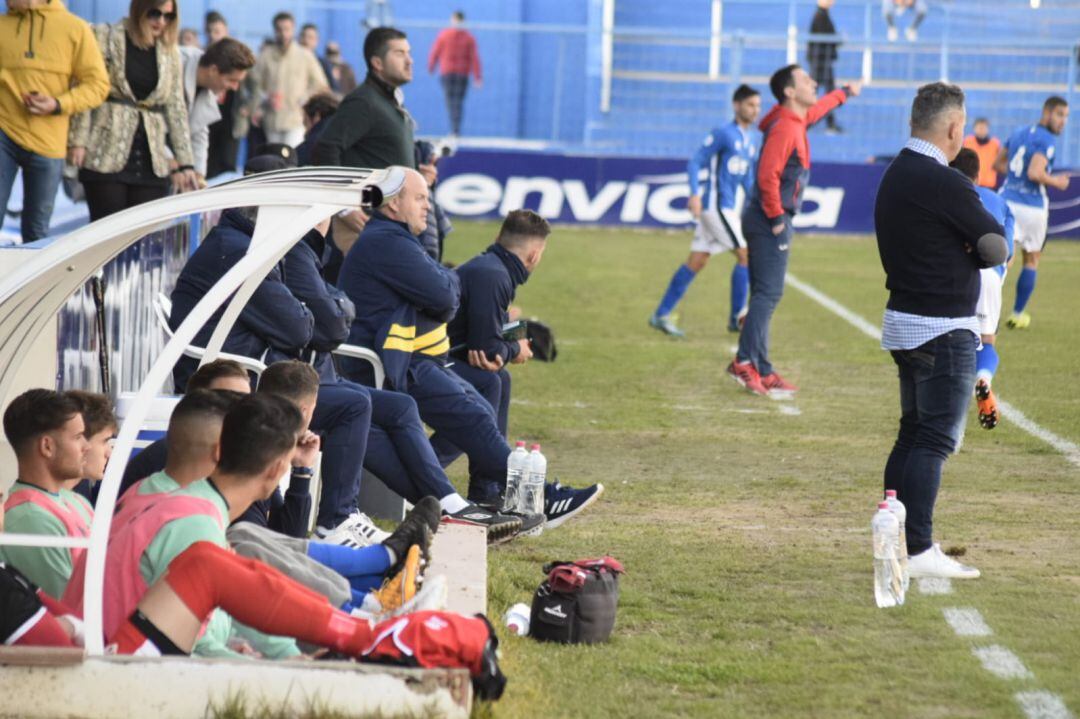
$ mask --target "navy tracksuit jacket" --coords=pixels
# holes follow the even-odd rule
[[[457,313],[460,292],[457,274],[435,262],[405,225],[375,213],[346,257],[338,282],[358,309],[349,342],[374,349],[383,361],[389,387],[409,394],[416,402],[422,420],[435,430],[434,447],[445,441],[468,455],[470,467],[469,498],[475,501],[494,501],[505,481],[506,462],[510,449],[498,429],[492,407],[475,389],[444,365],[449,345],[445,324]],[[361,362],[342,358],[340,365],[346,376],[366,384],[372,384],[371,369]]]
[[[312,311],[315,321],[312,349],[318,350],[314,363],[322,382],[312,426],[336,426],[340,421],[340,415],[353,405],[357,394],[367,397],[371,413],[370,428],[365,438],[341,436],[340,440],[346,443],[344,450],[366,446],[363,456],[363,466],[377,476],[391,489],[413,504],[430,494],[440,499],[454,492],[428,441],[415,402],[403,393],[365,387],[339,377],[328,351],[339,346],[348,336],[356,314],[353,304],[342,291],[326,283],[321,274],[322,266],[313,243],[320,244],[317,233],[309,233],[305,240],[293,246],[284,258],[284,279],[289,290]],[[328,500],[325,488],[319,512],[355,506],[355,497],[341,496]],[[329,441],[323,444],[325,466]]]
[[[528,280],[529,275],[522,261],[513,253],[497,244],[493,244],[482,253],[457,268],[461,289],[460,309],[449,324],[448,331],[452,348],[459,348],[451,352],[454,361],[453,370],[476,388],[492,406],[497,415],[497,424],[501,434],[506,438],[508,427],[508,413],[511,391],[511,375],[505,366],[496,373],[474,367],[467,362],[468,350],[483,350],[491,361],[498,355],[507,366],[520,352],[519,343],[503,340],[502,327],[508,320],[507,310],[514,300],[517,288]],[[444,449],[440,447],[440,460]]]

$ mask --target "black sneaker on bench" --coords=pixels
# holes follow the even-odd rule
[[[492,511],[471,503],[469,506],[454,514],[444,514],[442,521],[446,523],[486,527],[487,533],[488,544],[514,537],[522,526],[521,518]]]

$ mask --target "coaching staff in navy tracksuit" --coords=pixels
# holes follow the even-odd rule
[[[943,553],[932,537],[934,506],[946,457],[959,448],[974,387],[980,328],[975,308],[980,291],[980,270],[1005,262],[1008,252],[1003,226],[985,209],[970,180],[948,165],[961,150],[966,114],[962,89],[939,81],[919,88],[911,109],[911,138],[886,170],[879,187],[875,205],[875,231],[889,295],[882,328],[882,348],[890,351],[899,373],[901,415],[898,435],[884,471],[885,489],[895,489],[907,509],[906,536],[911,577],[978,578],[980,570],[962,564]]]
[[[375,213],[346,257],[338,282],[358,308],[350,337],[352,343],[374,348],[381,356],[389,386],[415,398],[422,418],[440,436],[469,456],[469,499],[484,503],[499,503],[510,449],[499,432],[492,407],[476,390],[444,365],[450,345],[446,325],[458,310],[460,294],[459,280],[453,272],[441,266],[425,253],[416,235],[426,227],[429,191],[423,177],[413,169],[389,168],[404,173],[404,187],[381,210]],[[557,526],[596,499],[602,491],[601,484],[577,491],[550,483],[545,492],[545,514],[549,526]],[[341,367],[349,377],[370,384],[370,368],[359,362],[342,360]]]
[[[293,295],[284,281],[284,263],[279,263],[268,273],[245,306],[222,347],[222,351],[261,359],[268,364],[276,360],[302,358],[305,348],[326,352],[342,342],[325,323],[317,323],[311,309]],[[333,529],[355,511],[371,419],[371,403],[366,391],[329,391],[325,394],[321,389],[310,427],[322,437],[322,494],[319,504],[317,526],[326,529]],[[247,253],[256,220],[252,207],[226,211],[183,268],[172,296],[171,326],[175,329],[216,282]],[[174,368],[174,383],[179,391],[184,391],[188,379],[198,367],[198,360],[184,356]],[[212,316],[195,337],[194,344],[205,348],[223,312],[223,308]]]
[[[514,299],[517,287],[525,283],[541,260],[550,230],[548,222],[532,210],[516,210],[509,213],[503,223],[496,241],[482,253],[457,268],[461,289],[460,308],[448,327],[454,362],[451,369],[476,388],[495,410],[500,433],[507,438],[509,405],[511,390],[511,376],[505,365],[524,363],[533,357],[528,339],[509,341],[503,339],[502,327],[508,322],[508,309]],[[436,447],[443,459],[444,447]]]

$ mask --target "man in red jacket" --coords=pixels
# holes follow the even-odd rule
[[[775,372],[768,358],[769,324],[782,295],[792,233],[792,221],[800,206],[804,189],[809,180],[810,158],[807,129],[849,98],[859,95],[861,83],[852,83],[816,99],[817,84],[802,67],[794,64],[780,69],[770,78],[770,89],[778,102],[759,124],[764,136],[752,196],[743,213],[743,231],[748,244],[751,293],[748,313],[741,333],[737,355],[727,369],[727,374],[752,393],[780,398],[791,397],[798,388],[784,380]]]
[[[461,27],[464,21],[463,11],[457,10],[451,15],[451,27],[442,30],[437,37],[429,55],[428,69],[431,73],[439,65],[451,126],[451,133],[456,137],[460,132],[463,104],[469,81],[469,74],[473,75],[478,90],[482,83],[480,62],[475,38],[469,31]]]

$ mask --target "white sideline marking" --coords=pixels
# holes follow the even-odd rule
[[[1064,455],[1066,459],[1080,468],[1080,446],[1045,429],[1029,419],[1019,409],[1004,401],[999,398],[998,403],[1002,410],[1002,417],[1012,422],[1028,433],[1042,440]]]
[[[1027,719],[1073,719],[1073,715],[1069,711],[1063,701],[1057,696],[1045,691],[1017,692],[1014,697]]]
[[[782,404],[778,406],[780,414],[791,416],[797,416],[801,415],[801,410],[796,406],[789,404]]]
[[[880,341],[882,337],[880,329],[812,286],[802,281],[788,272],[786,279],[786,283],[791,285],[816,302],[851,324],[871,338]]]
[[[979,659],[985,669],[999,678],[1008,680],[1013,679],[1028,679],[1034,676],[1017,656],[1005,647],[998,645],[992,645],[984,647],[974,647],[971,652]]]
[[[945,595],[954,593],[950,578],[942,578],[927,577],[916,579],[921,594],[926,595]]]
[[[989,636],[993,633],[978,610],[971,608],[957,608],[952,607],[942,609],[947,622],[958,636],[965,637],[978,637]]]
[[[1003,418],[1012,422],[1029,434],[1045,442],[1064,455],[1067,461],[1080,468],[1080,446],[1055,434],[1032,421],[1016,408],[999,397],[998,402],[1002,409]],[[822,306],[848,322],[870,338],[880,341],[882,336],[879,328],[874,325],[810,285],[800,280],[789,273],[786,277],[786,282]]]

